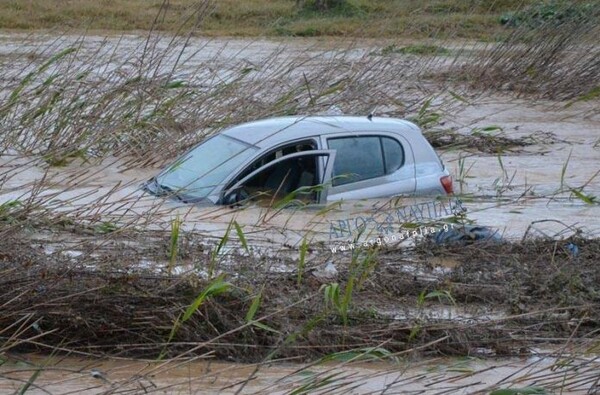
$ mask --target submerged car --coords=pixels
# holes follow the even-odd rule
[[[324,204],[335,201],[411,195],[444,195],[452,193],[452,178],[439,157],[415,124],[404,120],[378,117],[334,116],[308,116],[304,117],[281,117],[246,123],[227,129],[196,146],[145,184],[145,189],[156,195],[170,195],[184,202],[209,202],[213,204],[235,204],[245,200],[262,199],[270,200],[292,197],[310,203]]]

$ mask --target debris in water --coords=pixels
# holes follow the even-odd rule
[[[453,227],[445,232],[437,232],[434,239],[436,244],[441,244],[458,243],[467,244],[476,241],[493,241],[498,242],[502,240],[502,239],[497,230],[495,230],[489,227],[469,225],[463,225],[465,226]]]
[[[318,269],[313,272],[314,275],[318,278],[323,278],[327,279],[334,278],[337,276],[338,272],[336,266],[332,263],[334,262],[328,261],[322,269]]]
[[[90,372],[91,377],[93,378],[102,380],[106,382],[109,382],[109,380],[107,379],[105,374],[101,371],[97,369],[92,369]]]
[[[567,250],[575,257],[579,255],[579,250],[578,246],[572,243],[568,243],[566,246]]]

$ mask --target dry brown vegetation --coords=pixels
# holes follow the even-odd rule
[[[0,267],[3,290],[0,294],[2,339],[1,351],[58,351],[97,356],[135,356],[139,357],[215,355],[219,358],[248,362],[259,362],[270,358],[293,357],[299,360],[313,360],[333,353],[381,346],[394,355],[416,349],[420,355],[517,355],[538,344],[593,344],[600,319],[600,272],[596,263],[600,248],[598,240],[535,240],[522,243],[481,244],[442,247],[425,244],[419,245],[407,263],[402,253],[391,250],[356,252],[359,261],[370,255],[367,264],[358,264],[348,256],[337,259],[339,274],[325,278],[317,276],[311,268],[320,266],[327,256],[312,261],[299,285],[296,272],[278,274],[270,271],[271,262],[244,253],[231,255],[220,267],[221,275],[218,279],[203,279],[194,271],[184,275],[171,275],[139,266],[140,262],[152,256],[165,254],[160,248],[169,242],[166,238],[136,235],[104,236],[112,239],[112,249],[99,249],[95,242],[103,236],[84,237],[79,234],[81,255],[75,260],[63,248],[49,254],[29,243],[21,232],[2,238]],[[352,303],[347,318],[323,297],[323,286],[335,282],[348,288],[351,277],[356,279]],[[210,258],[197,243],[181,246],[180,254],[193,257],[197,269],[208,269]],[[451,271],[437,276],[432,261],[436,257],[452,258],[459,264]],[[209,289],[221,291],[211,293],[184,323],[181,318],[195,299]],[[569,242],[577,243],[581,253],[575,256],[566,248]],[[433,312],[440,307],[454,312],[438,316]],[[258,295],[259,305],[249,319],[249,314]],[[134,236],[137,240],[135,249],[126,246]],[[408,262],[415,267],[411,272],[402,269]]]

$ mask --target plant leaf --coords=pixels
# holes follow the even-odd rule
[[[204,302],[207,298],[216,296],[223,293],[227,292],[233,286],[229,283],[224,281],[222,276],[220,276],[211,283],[193,302],[186,310],[181,320],[181,324],[182,323],[188,320],[198,309]]]
[[[547,394],[547,391],[541,387],[530,386],[528,387],[509,389],[501,389],[490,392],[490,395],[543,395]]]
[[[237,235],[243,247],[248,254],[250,254],[248,244],[242,229],[239,224],[235,220],[233,223],[235,227]]]
[[[252,303],[246,315],[245,319],[248,323],[249,322],[253,320],[261,304],[262,292],[259,292],[253,299]]]
[[[267,325],[260,322],[254,322],[251,324],[261,329],[278,334],[281,334],[281,332]]]

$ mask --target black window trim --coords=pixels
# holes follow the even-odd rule
[[[383,145],[383,140],[381,136],[378,136],[379,140],[380,147],[383,164],[384,177],[386,175],[388,175],[387,170],[386,156],[385,153]]]

